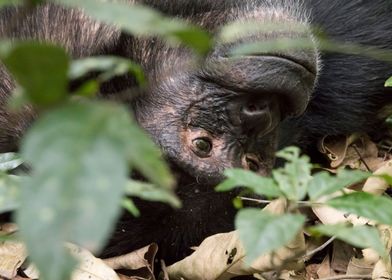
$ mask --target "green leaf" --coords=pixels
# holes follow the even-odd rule
[[[124,139],[130,139],[127,144],[127,148],[126,153],[129,160],[135,168],[136,168],[154,184],[160,186],[170,189],[173,187],[175,181],[167,166],[162,160],[162,156],[161,152],[145,132],[135,125],[131,125],[126,129],[124,131]]]
[[[71,93],[75,96],[79,96],[89,98],[96,97],[97,93],[99,93],[100,87],[99,83],[95,80],[90,80],[86,82],[85,82],[80,86],[73,92]]]
[[[286,214],[284,215],[275,215],[265,212],[260,211],[260,209],[242,209],[237,215],[235,222],[236,228],[239,232],[240,239],[243,243],[247,253],[247,258],[249,263],[262,255],[278,249],[292,241],[301,229],[305,221],[305,217],[301,215]]]
[[[386,81],[384,86],[387,87],[392,87],[392,77],[388,78],[390,79],[386,79],[388,80]]]
[[[14,153],[3,153],[5,154],[0,154],[0,171],[8,171],[16,168],[23,164],[23,161],[19,155]]]
[[[128,198],[124,198],[122,202],[122,207],[129,211],[133,216],[138,217],[140,216],[140,212],[136,205],[134,203],[132,199]]]
[[[376,228],[368,226],[350,226],[346,224],[335,224],[333,225],[320,225],[310,228],[310,230],[314,235],[314,233],[319,234],[330,236],[335,236],[339,239],[347,243],[359,248],[372,248],[381,256],[386,256],[386,251],[382,242],[378,231]]]
[[[0,0],[0,8],[2,8],[4,6],[18,5],[22,5],[24,2],[24,0]]]
[[[339,210],[354,214],[385,224],[392,225],[392,199],[382,196],[376,196],[368,193],[362,192],[356,192],[335,198],[327,202],[328,205]]]
[[[240,169],[227,169],[224,173],[228,178],[216,187],[216,191],[229,191],[235,188],[240,187],[244,187],[249,189],[255,193],[259,195],[264,195],[268,197],[279,197],[281,194],[275,182],[270,178],[263,177],[252,172],[246,170]]]
[[[236,46],[230,51],[230,55],[235,57],[253,54],[267,53],[272,52],[286,51],[307,50],[313,50],[315,47],[315,43],[307,37],[305,38],[301,37],[299,38],[282,38],[246,43]]]
[[[218,40],[226,43],[235,42],[240,38],[245,36],[265,34],[271,32],[275,32],[278,34],[284,32],[290,32],[291,34],[298,33],[309,33],[309,27],[302,23],[288,22],[287,23],[274,21],[272,19],[269,23],[265,18],[262,23],[259,19],[245,21],[244,20],[236,21],[226,24],[223,26],[218,34]]]
[[[387,182],[388,185],[389,183],[389,186],[392,186],[392,176],[391,176],[387,174],[381,174],[377,175],[372,175],[375,176],[376,176],[380,178],[381,178]]]
[[[392,127],[392,116],[389,116],[385,121],[385,122],[389,128]]]
[[[49,112],[35,123],[22,142],[22,155],[32,167],[32,176],[27,178],[22,191],[20,209],[17,214],[17,221],[21,230],[21,235],[27,246],[32,260],[37,266],[45,280],[69,279],[71,266],[75,264],[64,247],[64,242],[71,241],[93,251],[99,250],[110,233],[119,211],[128,176],[127,158],[124,152],[130,139],[124,139],[122,131],[127,129],[131,124],[127,111],[121,107],[111,104],[92,102],[69,104]]]
[[[181,202],[173,192],[169,190],[160,188],[154,185],[138,181],[133,180],[129,180],[126,187],[126,195],[138,197],[145,200],[154,201],[164,202],[169,204],[174,207],[177,208],[181,207]]]
[[[47,107],[59,103],[67,98],[67,76],[69,57],[62,48],[47,44],[31,42],[18,43],[8,52],[2,52],[2,60],[13,75],[19,84],[23,87],[28,98],[33,103],[43,107]]]
[[[278,152],[277,155],[278,157],[286,159],[288,161],[283,168],[277,169],[272,172],[272,175],[278,185],[278,187],[287,199],[295,201],[302,200],[306,195],[308,188],[308,186],[312,178],[310,174],[312,166],[309,161],[309,158],[306,156],[300,156],[300,150],[295,147],[288,147]]]
[[[20,203],[20,193],[21,189],[20,182],[20,178],[16,176],[8,175],[0,172],[0,213],[3,213],[8,211],[15,210],[19,207]]]
[[[311,200],[315,200],[325,195],[331,194],[342,189],[346,187],[362,181],[370,176],[372,174],[358,170],[346,170],[342,169],[338,171],[337,176],[332,176],[327,172],[320,172],[313,176],[313,178],[310,182],[308,192]]]
[[[201,29],[188,23],[183,20],[166,17],[160,13],[150,8],[135,4],[132,5],[118,2],[108,2],[92,0],[52,0],[55,2],[68,6],[82,8],[86,14],[102,22],[120,27],[121,29],[134,35],[149,36],[161,36],[169,41],[180,42],[192,48],[201,54],[206,54],[210,49],[212,40],[209,34]]]
[[[71,79],[76,79],[84,77],[87,73],[95,71],[104,72],[98,76],[99,81],[103,82],[107,81],[116,76],[120,76],[129,73],[133,74],[140,85],[145,84],[145,78],[142,70],[140,66],[127,59],[119,57],[107,56],[99,56],[95,57],[91,57],[79,59],[72,62],[68,74]]]

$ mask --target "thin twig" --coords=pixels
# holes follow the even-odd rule
[[[326,204],[324,203],[315,202],[303,201],[296,201],[296,203],[300,205],[309,207],[318,206],[323,206]],[[267,204],[271,202],[271,200],[267,200],[259,199],[244,197],[239,197],[241,200],[246,201],[256,202],[262,204]]]
[[[333,242],[336,238],[337,237],[332,237],[320,246],[309,252],[302,257],[303,260],[306,260],[311,257],[315,254],[323,250],[324,249]]]
[[[368,171],[371,172],[371,170],[369,166],[368,166],[366,162],[363,158],[361,154],[356,146],[357,145],[352,145],[352,146],[359,157],[361,161],[365,166]]]
[[[271,202],[271,200],[267,200],[257,199],[244,197],[240,197],[241,200],[246,201],[256,202],[262,204],[267,204]]]
[[[338,275],[330,277],[322,278],[319,280],[334,280],[351,279],[372,279],[372,276],[370,275]]]

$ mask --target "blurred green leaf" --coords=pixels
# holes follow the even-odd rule
[[[20,193],[21,189],[20,182],[21,178],[0,172],[0,213],[3,213],[9,211],[15,210],[19,207],[20,203]]]
[[[244,21],[242,20],[229,23],[223,26],[218,35],[219,41],[226,42],[233,42],[238,41],[239,38],[252,35],[263,34],[271,32],[276,32],[277,35],[280,32],[290,32],[291,35],[296,33],[301,34],[305,34],[310,32],[308,26],[302,23],[297,23],[293,22],[285,23],[274,21],[269,22],[267,21],[259,22],[261,21],[256,19],[254,20]]]
[[[140,66],[127,59],[119,57],[107,56],[99,56],[95,57],[91,57],[79,59],[72,62],[70,67],[68,76],[72,79],[76,79],[84,77],[88,73],[93,71],[102,72],[98,77],[100,82],[104,82],[109,80],[116,76],[120,76],[129,73],[133,74],[140,85],[145,84],[145,78],[142,70]]]
[[[6,171],[14,169],[18,167],[23,164],[23,161],[19,155],[15,153],[3,153],[5,154],[0,154],[0,171]]]
[[[247,253],[247,261],[249,263],[262,255],[269,253],[282,247],[294,239],[302,227],[305,221],[305,217],[301,215],[286,214],[284,215],[275,215],[265,212],[263,212],[259,209],[242,209],[237,215],[235,222],[236,228],[239,232],[240,239],[243,243]]]
[[[392,77],[391,77],[388,79],[387,80],[385,83],[385,87],[392,87]]]
[[[391,176],[387,174],[381,174],[377,175],[372,175],[375,176],[376,176],[383,179],[384,180],[390,185],[388,186],[392,186],[392,176]]]
[[[363,56],[372,58],[384,62],[392,62],[392,51],[370,46],[365,46],[358,44],[347,42],[335,41],[328,38],[327,39],[322,33],[321,36],[316,37],[317,43],[311,40],[310,37],[288,38],[281,38],[270,40],[266,40],[241,44],[233,47],[230,51],[231,56],[235,57],[252,54],[269,53],[278,53],[279,51],[310,50],[314,50],[316,46],[319,51]]]
[[[64,49],[56,46],[45,43],[29,42],[18,42],[11,50],[1,52],[2,61],[13,75],[19,84],[23,87],[28,98],[31,102],[39,106],[46,107],[59,103],[67,98],[67,75],[69,58]]]
[[[368,226],[352,226],[345,224],[335,224],[333,225],[319,225],[314,227],[308,228],[312,234],[318,234],[330,236],[335,236],[339,239],[347,243],[359,248],[372,248],[381,256],[386,256],[386,250],[382,242],[378,231],[376,228]]]
[[[140,216],[140,212],[137,207],[134,203],[132,199],[128,198],[124,198],[122,202],[122,207],[124,208],[133,215],[133,216],[138,217]]]
[[[385,224],[392,225],[392,199],[382,196],[376,196],[368,193],[362,192],[356,192],[335,198],[331,200],[327,201],[327,204],[332,207],[342,211],[358,215],[380,223]]]
[[[392,116],[389,116],[385,121],[389,128],[392,127]]]
[[[216,191],[229,191],[235,188],[240,187],[244,187],[249,189],[255,193],[259,195],[264,195],[268,197],[279,197],[281,194],[275,182],[271,178],[263,177],[254,173],[253,172],[241,169],[227,169],[224,173],[227,179],[221,183],[216,187]]]
[[[90,16],[100,21],[120,27],[121,29],[134,35],[151,36],[160,36],[170,41],[180,42],[192,48],[201,54],[206,54],[209,50],[211,46],[211,38],[209,34],[201,29],[182,20],[165,17],[160,13],[150,8],[144,6],[133,4],[134,5],[118,2],[111,2],[92,0],[52,0],[55,2],[68,6],[81,8]]]
[[[244,207],[243,202],[243,200],[239,197],[235,197],[233,200],[233,205],[235,208],[236,209],[240,209]]]
[[[22,5],[24,2],[24,0],[0,0],[0,8],[4,7],[2,6],[18,5]]]
[[[370,176],[372,174],[358,170],[346,170],[342,169],[338,171],[337,176],[332,176],[327,172],[320,172],[314,175],[310,183],[308,191],[311,200],[315,200],[325,195],[331,194],[346,187],[362,181]]]
[[[151,201],[155,201],[164,202],[169,204],[173,207],[177,208],[181,207],[181,202],[173,192],[169,190],[160,188],[152,184],[142,182],[133,180],[129,180],[126,187],[126,194],[130,196],[135,196],[145,200]]]
[[[86,82],[85,82],[78,88],[72,94],[75,96],[90,98],[95,97],[99,93],[100,87],[99,82],[98,82],[95,80],[90,80]]]
[[[162,160],[162,153],[156,146],[151,139],[144,131],[134,124],[123,130],[124,139],[129,139],[127,145],[126,154],[133,167],[137,169],[155,185],[164,187],[170,189],[174,186],[175,181],[168,167]]]
[[[308,188],[308,186],[312,178],[311,175],[311,170],[312,166],[308,157],[306,156],[300,156],[300,150],[295,147],[288,147],[276,153],[278,157],[286,159],[287,161],[285,164],[284,168],[275,169],[272,173],[273,177],[277,183],[279,188],[287,199],[295,201],[302,200],[306,195]]]
[[[22,147],[22,154],[26,160],[32,167],[32,175],[26,179],[21,196],[21,207],[17,214],[17,221],[20,227],[22,236],[30,253],[32,261],[36,264],[44,279],[69,279],[71,266],[74,262],[64,247],[64,242],[71,241],[93,251],[99,250],[110,232],[120,209],[120,203],[125,190],[128,174],[127,162],[125,153],[127,142],[131,139],[123,139],[122,131],[127,129],[131,124],[127,111],[120,106],[92,102],[69,104],[49,112],[36,122],[23,140]],[[43,251],[42,247],[51,249]]]

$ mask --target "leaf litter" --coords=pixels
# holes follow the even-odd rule
[[[237,231],[213,235],[205,239],[190,256],[168,267],[163,264],[160,279],[223,280],[245,275],[253,275],[254,279],[310,280],[315,279],[392,279],[392,267],[390,257],[384,258],[372,248],[359,249],[334,238],[327,240],[310,238],[309,232],[299,232],[294,240],[285,246],[270,253],[262,255],[251,263],[246,262],[246,253]],[[364,183],[345,188],[344,192],[348,193],[360,190],[377,195],[382,195],[389,190],[392,179],[392,148],[385,139],[379,143],[372,142],[368,136],[355,134],[350,136],[324,137],[319,144],[319,150],[327,160],[327,164],[321,168],[335,175],[341,167],[372,172],[374,176],[367,179]],[[104,260],[94,257],[90,252],[75,245],[67,244],[68,249],[80,262],[79,267],[72,276],[72,280],[107,280],[144,279],[155,280],[154,271],[155,255],[158,249],[157,245],[153,244],[122,256]],[[17,226],[12,224],[3,224],[0,229],[0,237],[4,237],[0,244],[0,279],[25,280],[39,278],[39,274],[29,262],[25,246],[16,240]],[[375,226],[379,232],[386,251],[391,253],[392,245],[392,227],[387,225],[379,225],[368,219],[339,211],[327,206],[312,207],[313,213],[307,213],[308,222],[326,225],[347,222],[359,226]],[[283,213],[288,204],[284,199],[274,200],[262,210],[277,214]]]

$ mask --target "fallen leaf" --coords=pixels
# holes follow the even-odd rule
[[[366,135],[353,134],[349,136],[344,135],[338,136],[327,136],[322,139],[319,144],[319,151],[326,155],[326,156],[330,162],[330,166],[333,168],[343,167],[348,166],[353,169],[358,169],[366,171],[373,171],[377,169],[382,161],[382,159],[378,159],[378,149],[376,144],[370,140],[370,138]]]
[[[331,267],[330,256],[328,253],[324,258],[322,262],[317,271],[318,278],[323,279],[321,278],[325,278],[336,275],[336,274]]]
[[[11,279],[17,276],[17,271],[23,263],[27,257],[25,246],[21,242],[13,241],[5,241],[0,243],[0,278]]]
[[[389,187],[389,186],[388,182],[384,179],[380,177],[373,176],[369,178],[368,178],[364,185],[362,189],[363,191],[378,195],[380,195],[384,193]],[[373,173],[373,175],[387,175],[392,176],[392,160],[391,160],[384,162],[382,166]]]
[[[305,241],[303,233],[298,234],[297,238],[289,244],[278,250],[272,253],[264,255],[254,261],[250,266],[245,263],[245,250],[239,239],[237,232],[233,232],[214,235],[204,240],[193,254],[183,260],[168,267],[167,271],[171,280],[189,279],[196,280],[201,279],[216,280],[214,279],[223,280],[230,279],[237,276],[250,275],[279,269],[296,270],[304,267],[303,261],[298,261],[298,257],[302,256],[305,251]],[[285,212],[288,203],[283,199],[278,199],[265,207],[262,211],[268,211],[277,214]]]
[[[66,247],[68,248],[70,252],[75,258],[79,260],[79,265],[75,270],[72,275],[71,280],[87,280],[85,279],[94,280],[121,280],[117,275],[113,269],[106,265],[104,261],[100,259],[95,257],[92,253],[87,250],[72,244],[67,243]],[[23,271],[26,276],[33,279],[39,279],[39,272],[33,264],[31,264]]]
[[[374,264],[370,263],[368,263],[365,259],[361,258],[357,258],[353,257],[350,261],[348,265],[346,275],[356,275],[367,276],[372,274]]]
[[[74,271],[72,276],[72,280],[83,280],[87,279],[92,280],[120,280],[114,270],[107,265],[106,265],[104,261],[93,256],[93,254],[88,251],[77,246],[72,244],[67,244],[67,248],[68,247],[72,255],[78,259],[80,263],[76,270]]]
[[[391,279],[392,277],[392,270],[391,261],[385,262],[381,260],[375,264],[374,270],[373,268],[372,279],[375,280],[380,280]]]
[[[138,277],[145,279],[155,279],[153,272],[154,270],[154,264],[155,256],[158,250],[158,246],[154,243],[149,245],[138,250],[132,252],[128,254],[103,260],[108,266],[115,270],[121,269],[130,270],[134,270],[134,273],[129,273],[133,276]]]

